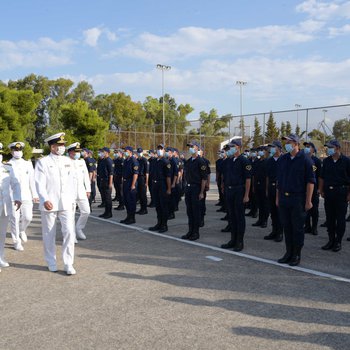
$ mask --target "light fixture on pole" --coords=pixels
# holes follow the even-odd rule
[[[245,81],[236,81],[236,85],[239,85],[240,89],[240,115],[242,121],[243,115],[243,86],[247,85],[247,82]],[[241,130],[241,136],[243,136],[243,134],[244,130]]]
[[[157,64],[156,67],[158,69],[162,71],[162,101],[163,99],[162,108],[162,112],[163,122],[162,120],[163,128],[163,143],[165,146],[165,112],[164,93],[164,71],[170,70],[171,68],[171,66],[161,64]]]

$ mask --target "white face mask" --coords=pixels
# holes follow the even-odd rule
[[[160,157],[162,157],[164,153],[164,150],[160,149],[158,150],[157,151],[157,155]]]
[[[75,152],[74,157],[75,160],[80,159],[81,155],[80,153],[76,153]]]
[[[65,146],[58,146],[57,151],[58,155],[62,156],[63,154],[64,156],[65,150]]]
[[[13,152],[13,156],[15,159],[19,159],[23,157],[23,152],[21,151],[15,151]]]

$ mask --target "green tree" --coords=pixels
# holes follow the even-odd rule
[[[285,136],[286,134],[286,124],[283,122],[281,122],[280,133],[281,136]]]
[[[271,111],[266,125],[265,140],[266,143],[269,143],[279,138],[279,131],[276,125],[273,114]]]
[[[253,147],[257,147],[261,145],[262,145],[263,141],[262,131],[257,117],[255,117],[254,121],[254,125],[253,142]]]
[[[1,86],[0,89],[0,139],[5,147],[10,143],[14,141],[21,141],[25,142],[27,147],[24,148],[24,153],[27,158],[31,152],[31,141],[34,137],[35,132],[34,125],[37,117],[35,113],[36,108],[41,98],[40,94],[36,94],[31,90],[20,91]]]
[[[68,94],[67,99],[71,102],[75,102],[78,100],[84,101],[88,103],[90,107],[92,103],[95,95],[93,87],[87,82],[86,81],[82,81],[77,84],[77,86]]]
[[[292,129],[291,125],[289,121],[286,122],[285,134],[284,136],[290,135],[292,133]]]
[[[349,140],[350,138],[350,122],[348,119],[344,118],[345,119],[336,120],[333,126],[333,134],[336,139],[341,140]]]
[[[99,116],[96,110],[91,110],[87,102],[78,100],[76,102],[65,104],[61,106],[61,120],[68,142],[80,142],[85,147],[95,149],[104,146],[106,141],[105,137],[109,126],[108,122],[104,121],[102,117]]]

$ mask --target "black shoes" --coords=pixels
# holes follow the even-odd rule
[[[188,239],[189,239],[192,234],[192,232],[188,232],[188,233],[182,236],[181,235],[181,239],[187,240]]]
[[[333,241],[329,241],[327,244],[321,247],[322,250],[329,250],[333,249],[334,243]]]
[[[125,209],[124,205],[120,205],[117,207],[113,209],[116,210],[120,211]]]
[[[279,234],[277,234],[274,240],[275,242],[279,242],[283,241],[283,234],[281,233]]]
[[[168,231],[168,226],[167,225],[163,225],[159,228],[158,232],[161,233],[163,233]]]
[[[296,266],[300,264],[300,255],[293,255],[290,260],[289,263],[290,266]]]
[[[199,227],[204,227],[204,220],[205,219],[201,220]]]
[[[155,226],[151,227],[150,226],[148,230],[151,231],[158,231],[160,229],[161,225],[160,223],[157,223]]]
[[[233,251],[238,252],[242,251],[244,247],[243,242],[243,241],[241,242],[237,242],[234,247],[233,250]]]
[[[193,233],[195,234],[192,234],[189,238],[190,241],[194,241],[199,239],[199,237],[200,237],[198,233]]]
[[[136,213],[136,214],[143,215],[149,214],[148,213],[147,209],[141,209],[137,212]]]
[[[312,230],[311,226],[305,226],[304,228],[304,232],[307,233],[311,233],[312,231]]]
[[[176,214],[172,213],[170,215],[169,213],[168,220],[170,220],[175,219],[175,215]]]
[[[261,223],[260,227],[262,228],[266,228],[267,226],[267,222],[265,221]]]
[[[292,257],[291,254],[292,253],[286,252],[284,256],[282,258],[278,259],[278,261],[277,262],[281,264],[285,264],[290,262]]]
[[[230,232],[231,231],[231,227],[232,226],[228,225],[223,229],[221,229],[221,232]]]
[[[334,244],[332,250],[333,252],[337,252],[341,250],[342,248],[341,243],[337,242],[335,243]]]
[[[252,224],[252,226],[257,227],[261,226],[262,224],[262,222],[258,220],[258,221]]]
[[[276,236],[277,235],[273,232],[272,232],[268,235],[264,236],[264,240],[275,240]]]
[[[319,226],[321,227],[327,227],[327,221],[324,222],[324,223]]]
[[[221,245],[221,248],[224,249],[229,249],[234,248],[235,244],[235,241],[234,243],[231,239],[228,243],[224,244]]]
[[[101,218],[108,219],[112,217],[112,214],[110,213],[104,213],[98,216]]]
[[[316,227],[311,229],[311,234],[316,236],[317,234],[318,236],[318,231]]]
[[[106,204],[102,203],[96,207],[100,208],[104,208],[106,206],[104,205]]]

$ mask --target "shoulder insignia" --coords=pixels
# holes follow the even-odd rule
[[[246,167],[246,170],[250,171],[252,168],[252,166],[250,165],[246,165],[245,169]]]
[[[138,170],[139,167],[138,166],[134,166],[133,168],[134,170]]]
[[[171,164],[169,164],[171,163],[167,164],[167,168],[171,169],[169,168],[171,168]]]
[[[314,172],[316,172],[317,168],[317,166],[313,165],[312,167]]]
[[[93,163],[89,163],[89,166],[93,166]]]
[[[201,170],[206,170],[206,166],[204,165],[202,165],[201,168]]]

